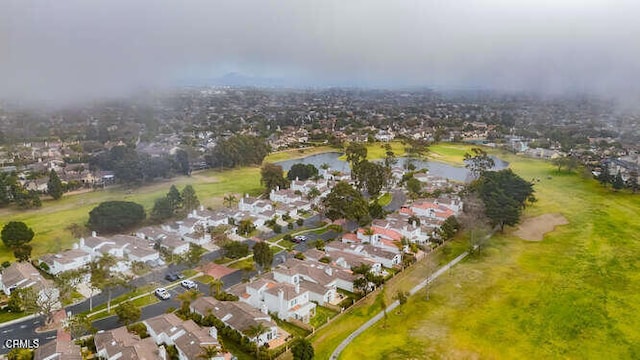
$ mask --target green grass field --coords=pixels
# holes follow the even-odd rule
[[[460,264],[449,275],[438,279],[433,287],[430,301],[423,295],[412,296],[399,313],[390,314],[386,327],[379,323],[360,336],[344,351],[340,359],[490,358],[507,359],[518,358],[627,359],[640,357],[640,273],[637,269],[640,259],[640,222],[637,217],[640,210],[640,197],[625,193],[614,193],[600,187],[594,180],[584,179],[576,174],[559,174],[549,163],[500,153],[524,179],[541,179],[535,186],[538,202],[526,211],[526,217],[550,213],[561,213],[571,222],[546,235],[542,242],[526,242],[512,235],[512,228],[493,238],[482,254]],[[443,152],[453,157],[455,152],[447,147]],[[327,352],[322,348],[323,359]]]
[[[112,200],[121,200],[132,201],[142,204],[149,213],[156,198],[164,196],[168,191],[171,184],[175,184],[180,190],[187,184],[193,184],[202,206],[221,206],[224,194],[235,193],[239,195],[244,193],[257,194],[261,192],[259,168],[254,167],[219,171],[210,170],[195,173],[190,177],[184,176],[134,189],[129,190],[121,187],[115,187],[78,194],[66,194],[59,201],[45,200],[41,208],[33,210],[19,211],[12,209],[4,209],[0,210],[1,225],[9,221],[23,221],[29,226],[33,228],[36,234],[31,244],[33,248],[32,257],[36,258],[41,255],[71,248],[72,244],[77,241],[66,228],[73,223],[83,225],[88,221],[88,213],[101,202]],[[0,262],[7,260],[13,261],[14,257],[10,250],[0,244]]]

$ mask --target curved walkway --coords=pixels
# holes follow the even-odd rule
[[[383,318],[385,311],[390,312],[399,306],[399,301],[396,300],[384,310],[380,312],[344,339],[333,352],[331,356],[331,360],[337,360],[342,351],[358,336]],[[414,295],[425,287],[434,280],[447,271],[452,267],[469,255],[469,251],[463,253],[444,266],[439,269],[420,283],[410,290],[410,295]]]

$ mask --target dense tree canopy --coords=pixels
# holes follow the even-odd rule
[[[26,244],[32,240],[35,234],[33,230],[27,226],[24,222],[10,221],[5,225],[0,233],[0,235],[5,246],[11,249],[19,247]]]
[[[476,178],[486,171],[490,170],[495,164],[494,160],[487,154],[487,152],[480,148],[476,147],[471,149],[471,153],[465,153],[464,158],[466,165],[466,167]]]
[[[186,185],[183,189],[181,193],[183,210],[186,212],[190,212],[197,209],[201,205],[195,191],[192,185]]]
[[[57,200],[61,198],[63,194],[63,186],[61,181],[59,177],[55,171],[51,170],[47,186],[47,192],[53,199]]]
[[[261,164],[263,160],[270,150],[264,139],[252,136],[239,135],[235,135],[227,138],[223,138],[219,139],[216,145],[205,157],[207,164],[212,167],[231,167],[257,165]]]
[[[253,252],[253,258],[255,262],[260,268],[265,269],[270,268],[273,261],[273,254],[269,246],[266,242],[258,242],[254,245]]]
[[[346,182],[339,182],[331,191],[323,201],[323,204],[325,208],[325,216],[332,220],[335,220],[343,218],[357,221],[361,224],[366,224],[370,221],[368,203],[359,192]]]
[[[146,215],[143,206],[133,202],[121,201],[108,201],[100,204],[90,211],[88,225],[90,229],[100,232],[107,233],[114,233],[124,231],[140,224],[145,219]]]
[[[309,340],[302,338],[294,340],[291,347],[291,351],[293,355],[293,360],[313,360],[315,355],[314,354],[314,348]]]
[[[265,187],[265,193],[269,193],[270,191],[279,187],[280,189],[288,188],[289,182],[283,175],[283,171],[282,166],[269,163],[265,163],[261,169],[261,182]]]
[[[370,162],[365,160],[360,163],[359,167],[357,182],[361,188],[365,189],[370,196],[377,196],[387,182],[389,173],[385,167],[381,164]]]
[[[307,179],[312,178],[318,175],[318,169],[312,164],[306,164],[298,163],[293,165],[287,174],[287,179],[292,180],[298,179],[302,181]]]
[[[471,188],[477,192],[485,207],[486,215],[492,226],[500,226],[501,230],[506,225],[512,226],[518,223],[522,211],[528,202],[535,201],[533,185],[520,177],[510,169],[506,169],[498,172],[489,171],[483,172],[481,176],[472,184]]]

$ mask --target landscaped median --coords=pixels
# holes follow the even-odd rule
[[[157,286],[153,285],[145,285],[125,294],[111,300],[111,312],[107,312],[107,303],[95,307],[90,311],[83,312],[93,321],[109,317],[114,315],[114,309],[120,304],[124,302],[130,301],[137,307],[142,308],[160,301],[156,296],[154,292]],[[186,278],[189,280],[199,279],[204,274],[196,273]],[[180,282],[176,282],[162,287],[169,289],[180,286]]]

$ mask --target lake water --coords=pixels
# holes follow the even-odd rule
[[[288,171],[292,165],[299,163],[306,164],[311,164],[319,168],[323,164],[328,164],[332,170],[344,171],[350,171],[350,165],[345,161],[338,158],[343,154],[335,151],[321,154],[311,155],[303,158],[276,162],[276,164],[282,166],[284,171]],[[465,182],[470,180],[470,173],[465,167],[458,167],[438,162],[411,159],[417,169],[429,169],[428,174],[442,177],[457,181]],[[494,170],[501,170],[508,167],[509,163],[492,156],[495,163]],[[402,157],[398,159],[396,166],[404,167],[409,159]]]

